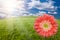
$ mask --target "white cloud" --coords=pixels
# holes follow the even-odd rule
[[[19,8],[21,10],[25,10],[24,6],[25,7],[24,3],[25,5],[25,1],[23,0],[19,0],[21,1],[17,1],[16,4],[16,8]]]
[[[51,12],[47,12],[50,14],[51,14]]]
[[[57,12],[55,11],[53,12],[48,12],[48,14],[57,14]]]
[[[53,12],[53,14],[57,14],[57,12]]]
[[[50,9],[54,8],[53,4],[53,0],[52,2],[51,0],[47,2],[43,2],[43,3],[39,1],[34,0],[30,0],[33,1],[28,3],[29,9],[33,8],[34,7],[38,9],[45,9],[52,8]]]
[[[38,9],[41,10],[47,10],[49,14],[50,13],[52,13],[48,11],[54,11],[58,8],[52,5],[55,3],[51,0],[48,0],[48,2],[41,2],[38,0],[30,0],[32,1],[28,3],[28,8],[30,9],[34,8],[33,7]],[[57,14],[55,11],[53,14]]]
[[[41,3],[38,1],[31,0],[33,1],[29,3],[28,4],[30,10],[32,7],[35,7]]]
[[[51,1],[41,3],[40,1],[36,0],[30,0],[33,1],[28,3],[28,9],[27,7],[28,10],[32,8],[36,8],[40,10],[49,10],[50,9],[52,11],[56,10],[55,9],[55,7],[53,5],[53,1],[49,0]],[[16,12],[20,13],[16,15],[19,15],[24,16],[28,16],[27,13],[28,13],[30,14],[28,15],[33,15],[34,17],[34,14],[32,14],[27,11],[24,4],[26,2],[24,0],[22,1],[18,1],[17,5],[18,3],[18,6],[16,7],[18,10]],[[43,11],[38,11],[40,12],[36,13],[36,16],[41,15],[42,15],[47,12]],[[51,13],[51,12],[50,11],[50,13]],[[27,14],[24,14],[25,13]]]
[[[24,6],[25,7],[24,3],[25,5],[25,0],[0,0],[0,10],[6,13],[7,14],[11,15],[16,9],[15,8],[19,9],[20,13],[21,11],[25,11],[25,10]]]
[[[33,14],[29,13],[29,11],[27,11],[27,9],[30,10],[31,8],[36,8],[40,10],[47,10],[48,9],[49,10],[50,9],[51,11],[54,11],[55,9],[58,9],[53,6],[53,1],[50,0],[50,1],[41,3],[39,0],[31,0],[31,2],[27,3],[28,4],[28,7],[25,6],[25,2],[26,0],[0,0],[0,13],[1,11],[6,13],[10,15],[23,15],[24,14],[25,17],[27,13],[29,13],[29,15],[33,15]],[[40,11],[38,13],[36,13],[37,15],[42,15],[42,14],[47,13],[43,11]],[[53,13],[56,14],[56,12]],[[24,14],[25,12],[26,14]],[[26,9],[27,8],[27,9]]]
[[[42,15],[46,13],[45,11],[40,11],[36,14],[38,15]]]
[[[23,14],[26,15],[23,13],[27,13],[25,14],[29,13],[26,9],[25,1],[27,0],[20,0],[17,2],[17,6],[15,10],[14,8],[14,13],[17,13],[14,15],[18,15],[23,16]]]

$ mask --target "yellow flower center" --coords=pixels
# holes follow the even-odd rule
[[[49,25],[45,23],[44,25],[43,23],[43,26],[46,30],[49,26]]]
[[[52,26],[49,21],[44,21],[40,23],[40,27],[45,31],[46,31],[50,30]]]

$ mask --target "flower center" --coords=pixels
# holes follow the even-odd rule
[[[44,21],[40,23],[40,27],[45,31],[46,31],[50,30],[52,25],[51,25],[49,21]]]
[[[45,23],[44,25],[43,23],[43,27],[46,29],[47,29],[49,25]]]

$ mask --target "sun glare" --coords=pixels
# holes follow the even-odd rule
[[[6,11],[5,12],[8,14],[11,14],[14,10],[16,8],[22,9],[23,5],[21,4],[25,3],[21,0],[0,0],[0,2],[3,2],[1,3],[0,4],[4,5],[3,6],[2,9]]]
[[[16,6],[16,0],[3,0],[3,8],[8,14],[12,12]]]

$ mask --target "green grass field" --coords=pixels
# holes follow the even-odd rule
[[[10,18],[2,19],[0,21],[0,40],[60,40],[60,20],[58,18],[57,20],[59,27],[58,25],[58,30],[57,34],[51,37],[47,38],[42,37],[37,34],[34,29],[34,21],[36,17],[18,17],[14,18]]]

